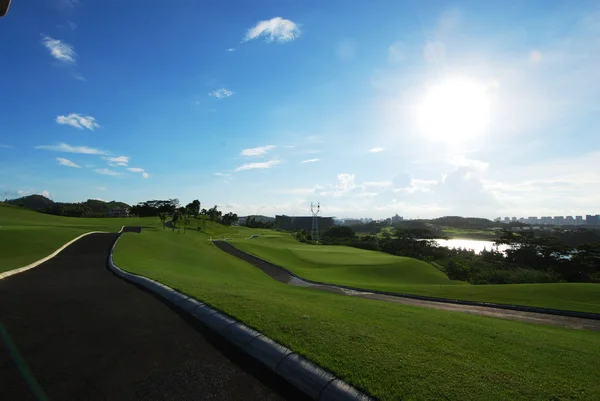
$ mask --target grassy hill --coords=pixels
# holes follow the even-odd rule
[[[231,241],[235,246],[242,250],[272,262],[288,268],[302,277],[309,279],[366,288],[383,289],[382,284],[387,288],[395,285],[418,284],[454,284],[444,273],[427,263],[413,258],[395,256],[384,253],[343,246],[322,246],[300,243],[288,234],[282,234],[274,233],[249,240],[240,239]]]
[[[252,266],[219,250],[209,242],[209,235],[192,230],[184,234],[167,230],[149,228],[138,234],[125,234],[116,246],[115,263],[128,271],[150,277],[186,293],[223,311],[251,326],[382,400],[415,399],[434,399],[457,400],[481,399],[484,393],[486,400],[600,399],[600,383],[597,379],[596,369],[600,354],[600,337],[594,332],[538,325],[348,297],[279,283]],[[242,227],[223,227],[222,233],[240,239],[258,231]],[[262,238],[247,241],[260,243],[267,242],[268,231],[264,229]],[[312,253],[311,258],[330,258]]]
[[[154,220],[159,223],[158,218],[134,219],[106,218],[77,218],[49,215],[25,209],[21,207],[0,203],[0,243],[2,247],[0,254],[0,272],[9,270],[24,266],[48,255],[70,240],[86,232],[95,231],[117,232],[125,224],[154,224]]]

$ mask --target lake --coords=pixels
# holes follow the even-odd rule
[[[447,247],[453,249],[457,248],[470,249],[477,253],[482,252],[484,248],[490,250],[494,248],[494,242],[492,241],[479,240],[461,239],[450,239],[446,240],[440,239],[435,239],[439,246]],[[499,251],[505,251],[509,247],[506,245],[501,245],[497,247]]]

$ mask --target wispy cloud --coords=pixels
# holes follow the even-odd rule
[[[87,79],[80,74],[78,73],[73,73],[72,76],[76,79],[83,82],[87,82]]]
[[[145,170],[142,168],[137,168],[133,167],[131,168],[127,168],[128,171],[136,173],[143,173]]]
[[[256,169],[267,169],[272,167],[280,163],[278,160],[271,160],[266,162],[248,163],[236,168],[236,172],[247,170]]]
[[[394,184],[390,181],[375,181],[371,182],[363,182],[362,185],[369,188],[385,188],[390,187]]]
[[[391,63],[398,63],[404,60],[405,56],[404,55],[404,46],[402,42],[395,42],[388,47],[388,61]]]
[[[63,158],[56,158],[60,165],[62,165],[75,168],[81,168],[81,166],[67,159]]]
[[[243,156],[263,156],[269,151],[275,148],[275,146],[273,145],[265,145],[267,146],[262,146],[253,148],[243,149],[240,154]]]
[[[96,187],[96,189],[101,191],[105,191],[108,189],[105,187]]]
[[[233,92],[225,88],[220,88],[222,89],[219,89],[209,93],[209,96],[212,96],[217,98],[220,99],[229,97],[233,95]]]
[[[50,193],[46,190],[41,191],[29,190],[18,190],[17,193],[20,196],[26,196],[34,194],[38,194],[48,198],[50,197]]]
[[[228,173],[223,173],[217,172],[213,174],[216,176],[230,178],[232,175]]]
[[[72,146],[64,143],[60,143],[56,145],[44,145],[36,146],[35,149],[47,150],[61,152],[72,153],[87,154],[91,154],[102,155],[107,153],[102,150],[85,146]]]
[[[129,162],[129,157],[127,156],[121,156],[115,157],[110,156],[106,156],[101,158],[109,162],[109,164],[113,165],[114,166],[127,166]]]
[[[67,43],[57,39],[44,35],[42,35],[42,43],[49,51],[52,57],[62,62],[69,63],[75,63],[76,52],[72,46]]]
[[[233,48],[229,48],[225,51],[229,52],[233,52],[237,49]]]
[[[369,149],[369,152],[373,153],[377,153],[381,152],[385,150],[385,148],[381,147],[377,147]]]
[[[81,129],[87,129],[92,131],[96,128],[100,127],[95,118],[91,116],[83,116],[76,113],[72,113],[66,116],[60,115],[56,117],[56,123],[63,125],[69,125],[76,128]]]
[[[117,176],[122,175],[122,174],[113,170],[111,170],[106,168],[102,168],[104,169],[96,169],[93,171],[101,175],[113,176]]]
[[[13,147],[9,145],[0,144],[0,148],[12,149]]]
[[[276,17],[269,20],[260,21],[253,27],[249,29],[244,38],[243,42],[256,39],[263,36],[267,42],[285,43],[293,40],[299,37],[301,32],[297,24],[290,20],[284,19],[280,17]]]
[[[320,161],[320,159],[318,158],[314,158],[312,159],[308,159],[301,162],[302,164],[307,163],[312,163]]]
[[[150,176],[147,172],[143,172],[142,175],[142,176],[144,179],[148,179]]]

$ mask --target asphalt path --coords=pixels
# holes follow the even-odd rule
[[[119,278],[107,269],[107,255],[118,234],[90,234],[69,246],[54,258],[31,270],[0,280],[0,400],[167,400],[306,400],[304,396],[269,370],[241,352],[182,311],[170,307],[159,298]]]
[[[293,275],[286,269],[240,250],[227,241],[212,241],[218,248],[251,264],[261,270],[275,280],[292,285],[312,288],[320,290],[349,296],[430,308],[478,315],[532,323],[552,325],[570,328],[600,331],[600,320],[573,317],[505,309],[483,306],[469,305],[446,302],[424,300],[374,292],[353,290],[340,287],[330,284],[317,284],[306,281]]]

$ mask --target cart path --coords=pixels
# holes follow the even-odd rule
[[[138,399],[219,400],[302,400],[306,398],[276,375],[204,327],[183,312],[172,309],[157,297],[119,278],[107,269],[107,256],[118,234],[90,234],[75,242],[52,259],[35,268],[0,281],[0,400],[34,400],[46,397],[52,400],[134,400]]]
[[[372,292],[351,290],[327,284],[316,284],[305,281],[291,274],[286,269],[242,251],[226,241],[212,241],[218,248],[249,263],[258,268],[275,280],[292,285],[307,287],[349,296],[437,309],[519,321],[532,323],[552,325],[570,328],[600,331],[600,320],[589,319],[512,310],[480,306],[422,300]]]

